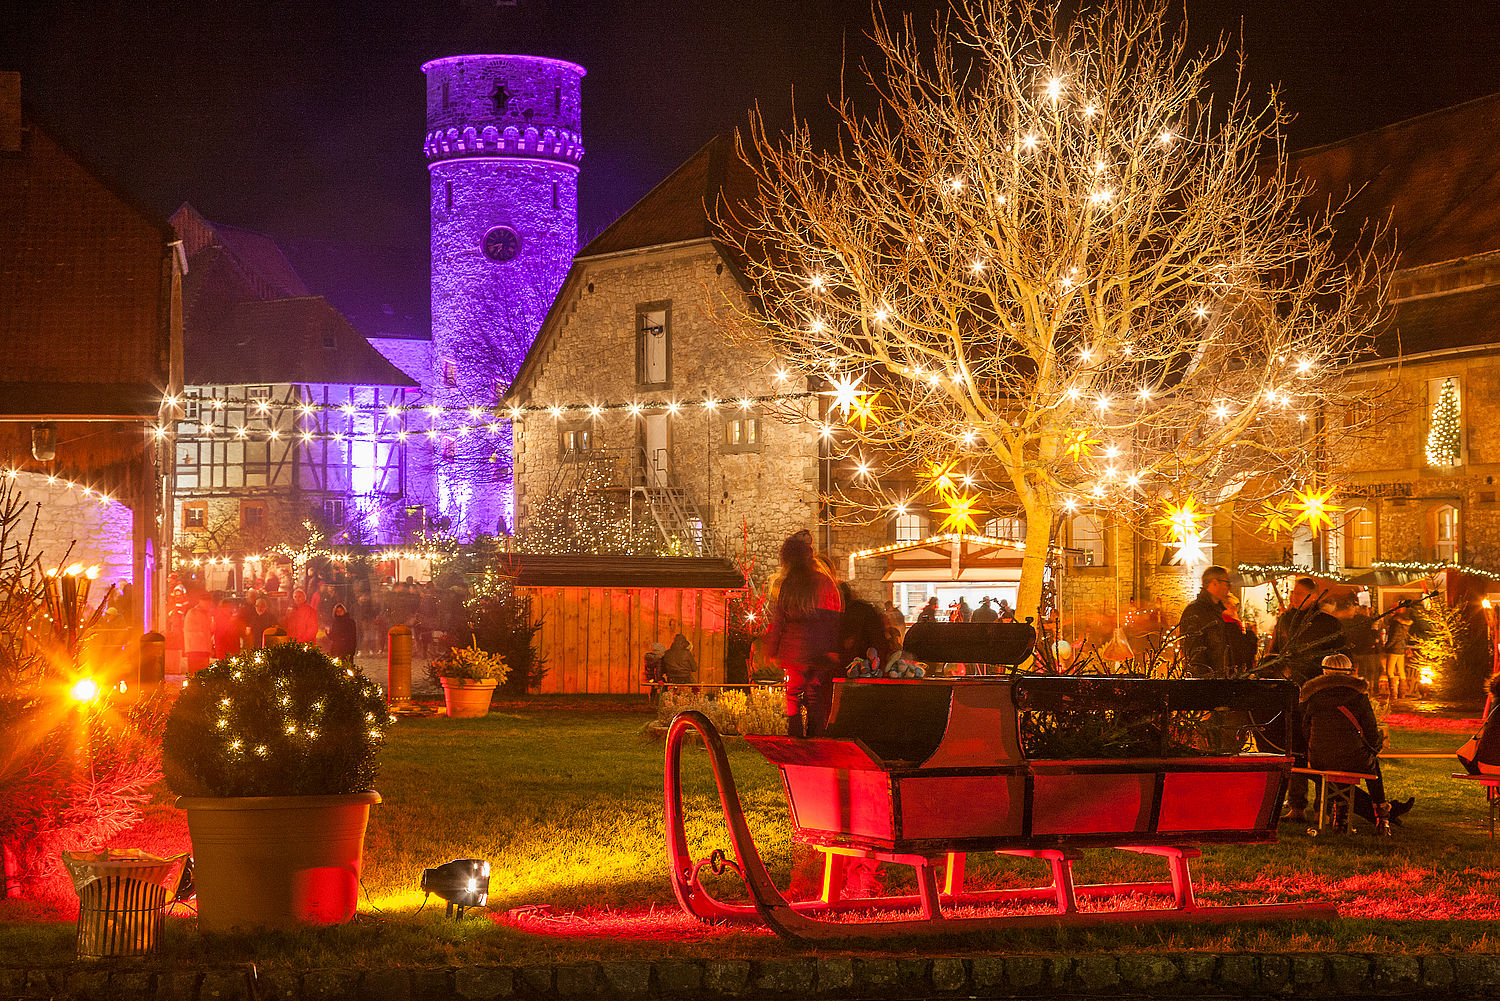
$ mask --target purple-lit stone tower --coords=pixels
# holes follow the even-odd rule
[[[434,368],[430,392],[439,406],[492,407],[516,373],[568,271],[577,247],[577,177],[583,150],[580,132],[581,65],[560,60],[526,55],[464,55],[433,60],[422,67],[427,81],[427,132],[424,146],[430,174],[432,332]],[[453,433],[438,448],[437,503],[461,533],[494,532],[498,523],[513,524],[511,479],[495,472],[507,468],[511,438],[507,423],[501,433]]]

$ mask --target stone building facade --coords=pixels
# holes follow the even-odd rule
[[[515,421],[514,457],[518,527],[525,530],[545,498],[591,482],[619,499],[622,511],[654,527],[659,519],[678,550],[736,556],[747,540],[760,578],[776,566],[776,550],[787,535],[804,528],[816,531],[819,546],[843,566],[850,552],[889,541],[887,525],[870,534],[828,526],[819,498],[828,470],[815,428],[826,399],[804,383],[792,385],[735,314],[747,303],[736,260],[713,237],[709,211],[744,194],[749,185],[726,138],[705,147],[580,252],[503,405],[525,409]],[[861,566],[861,573],[879,579],[879,569]]]

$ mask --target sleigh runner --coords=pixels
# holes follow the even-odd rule
[[[1225,741],[1238,749],[1244,731],[1254,726],[1272,746],[1284,747],[1296,691],[1288,682],[1020,676],[837,683],[829,734],[822,738],[745,737],[781,774],[797,839],[821,850],[825,861],[821,894],[814,900],[790,902],[771,881],[748,830],[720,736],[705,716],[691,711],[674,718],[667,739],[665,788],[668,849],[675,895],[686,911],[705,921],[758,919],[790,940],[817,940],[904,936],[1023,926],[1125,922],[1273,920],[1337,916],[1331,905],[1316,903],[1204,906],[1195,899],[1190,864],[1202,843],[1272,843],[1292,761],[1277,753],[1218,753],[1182,742],[1186,721],[1234,731]],[[681,747],[691,730],[699,731],[709,754],[733,851],[694,861],[684,834],[680,778]],[[1163,858],[1169,878],[1155,882],[1075,884],[1072,863],[1084,847],[1109,847]],[[964,884],[967,855],[989,852],[1044,860],[1050,868],[1050,883],[1021,889],[970,889]],[[1065,745],[1103,716],[1110,720],[1119,757],[1028,757],[1022,750],[1022,727],[1054,726],[1053,745]],[[915,869],[917,894],[840,898],[844,866],[854,857],[905,865]],[[1003,664],[1031,642],[1029,625],[981,626],[991,639],[987,656]],[[700,878],[703,868],[739,873],[750,895],[747,904],[715,898]],[[921,656],[937,661],[982,637],[974,628],[942,626]],[[1169,907],[1081,911],[1078,900],[1140,894],[1171,896]],[[1047,912],[988,916],[955,916],[955,909],[1009,901],[1049,901]],[[916,916],[881,917],[902,910]]]

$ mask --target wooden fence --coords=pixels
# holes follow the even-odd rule
[[[726,639],[726,592],[714,589],[611,587],[535,586],[522,589],[533,598],[533,615],[540,616],[539,651],[546,660],[547,673],[537,690],[544,693],[641,694],[643,657],[654,642],[668,648],[679,631],[689,640],[699,667],[698,681],[704,684],[722,684]]]

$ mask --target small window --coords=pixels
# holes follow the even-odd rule
[[[1429,420],[1425,448],[1425,455],[1428,466],[1453,467],[1463,463],[1463,420],[1461,387],[1456,377],[1429,380]]]
[[[667,387],[671,378],[671,313],[670,302],[644,304],[637,308],[637,362],[638,384],[643,387]]]
[[[1434,555],[1438,562],[1456,562],[1459,549],[1459,532],[1460,526],[1458,509],[1452,505],[1445,505],[1434,511]]]
[[[926,516],[915,513],[906,513],[897,515],[895,523],[896,542],[913,542],[918,541],[925,537],[926,529]]]
[[[442,107],[447,109],[450,105],[450,81],[444,80],[441,87],[442,95]]]
[[[444,189],[445,210],[451,211],[453,207],[453,186],[452,182],[445,182]]]
[[[240,501],[240,528],[245,531],[252,532],[259,532],[265,530],[267,519],[267,513],[265,501]]]
[[[186,502],[183,506],[183,529],[187,531],[206,531],[207,513],[207,507],[206,502]]]
[[[443,364],[444,382],[447,387],[454,387],[458,385],[458,374],[456,362],[449,360],[445,360]]]
[[[331,498],[323,500],[323,514],[326,524],[332,528],[341,528],[345,522],[345,500],[338,498]]]
[[[559,183],[555,181],[551,184],[552,202],[553,211],[559,209]]]
[[[250,420],[258,419],[268,425],[272,422],[271,405],[271,388],[267,386],[252,386],[247,388],[246,396],[247,406],[246,418]]]
[[[984,525],[984,534],[989,537],[1021,542],[1025,540],[1025,517],[998,517],[990,520]]]
[[[554,97],[553,101],[554,107],[554,113],[560,113],[561,105],[561,86],[557,84],[554,88]]]
[[[739,415],[725,419],[724,452],[739,452],[760,451],[762,446],[761,418],[757,415]]]
[[[578,458],[594,450],[597,446],[597,439],[594,429],[587,427],[564,428],[560,432],[560,453],[565,458]]]
[[[183,406],[184,418],[188,420],[196,420],[200,414],[201,395],[199,391],[194,390],[185,393]]]
[[[1099,516],[1091,514],[1075,515],[1071,522],[1071,548],[1074,552],[1070,553],[1072,564],[1077,567],[1105,566],[1105,545],[1104,524]]]

